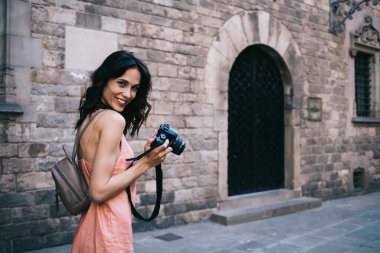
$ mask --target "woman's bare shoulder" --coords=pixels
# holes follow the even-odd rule
[[[119,113],[113,110],[112,110],[107,109],[102,112],[98,121],[99,121],[98,126],[99,124],[100,129],[103,129],[108,128],[106,129],[112,128],[116,130],[119,129],[124,129],[126,123],[124,117]]]

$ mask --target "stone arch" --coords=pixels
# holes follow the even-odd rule
[[[219,177],[219,193],[222,200],[228,198],[227,185],[228,166],[227,157],[228,137],[227,133],[228,127],[228,86],[229,74],[231,67],[239,53],[249,46],[255,45],[259,45],[274,58],[277,64],[283,79],[285,95],[285,101],[287,101],[285,117],[285,187],[300,192],[300,183],[299,179],[300,169],[300,159],[299,154],[300,142],[299,133],[300,117],[302,110],[302,101],[307,90],[307,83],[304,73],[304,69],[303,62],[300,50],[296,41],[289,30],[278,20],[265,11],[255,11],[253,12],[243,12],[230,18],[220,29],[209,51],[205,71],[205,80],[206,100],[213,104],[214,112],[214,122],[213,129],[218,133]]]

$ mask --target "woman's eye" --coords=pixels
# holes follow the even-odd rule
[[[124,82],[120,81],[122,82],[118,82],[118,84],[120,87],[124,87],[128,84],[125,82]]]
[[[140,85],[136,85],[135,87],[134,85],[132,89],[135,91],[138,91],[140,87]]]

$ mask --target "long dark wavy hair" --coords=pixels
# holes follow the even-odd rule
[[[87,116],[98,109],[111,109],[101,101],[104,88],[105,88],[109,80],[118,78],[124,74],[129,68],[137,68],[139,71],[141,76],[140,85],[135,98],[129,103],[121,113],[121,115],[125,118],[126,124],[124,131],[123,131],[125,135],[129,130],[129,135],[133,137],[134,135],[138,133],[141,126],[146,120],[151,109],[151,105],[148,103],[147,98],[151,91],[151,76],[147,66],[130,52],[124,51],[116,51],[108,56],[104,61],[91,75],[91,86],[87,88],[80,101],[79,112],[80,116],[76,124],[75,129],[79,129],[79,128]]]

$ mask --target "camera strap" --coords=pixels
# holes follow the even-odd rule
[[[159,164],[155,166],[156,176],[156,190],[157,194],[155,206],[153,211],[150,217],[148,218],[143,217],[136,209],[134,205],[133,204],[131,196],[130,186],[127,187],[126,190],[131,208],[132,213],[135,217],[139,219],[147,222],[151,221],[158,216],[160,208],[161,201],[162,195],[162,185],[163,175],[161,167],[161,164]],[[140,159],[155,148],[154,146],[143,153],[135,157],[126,159],[126,161],[133,161],[128,168],[132,167],[133,166],[133,162]]]

